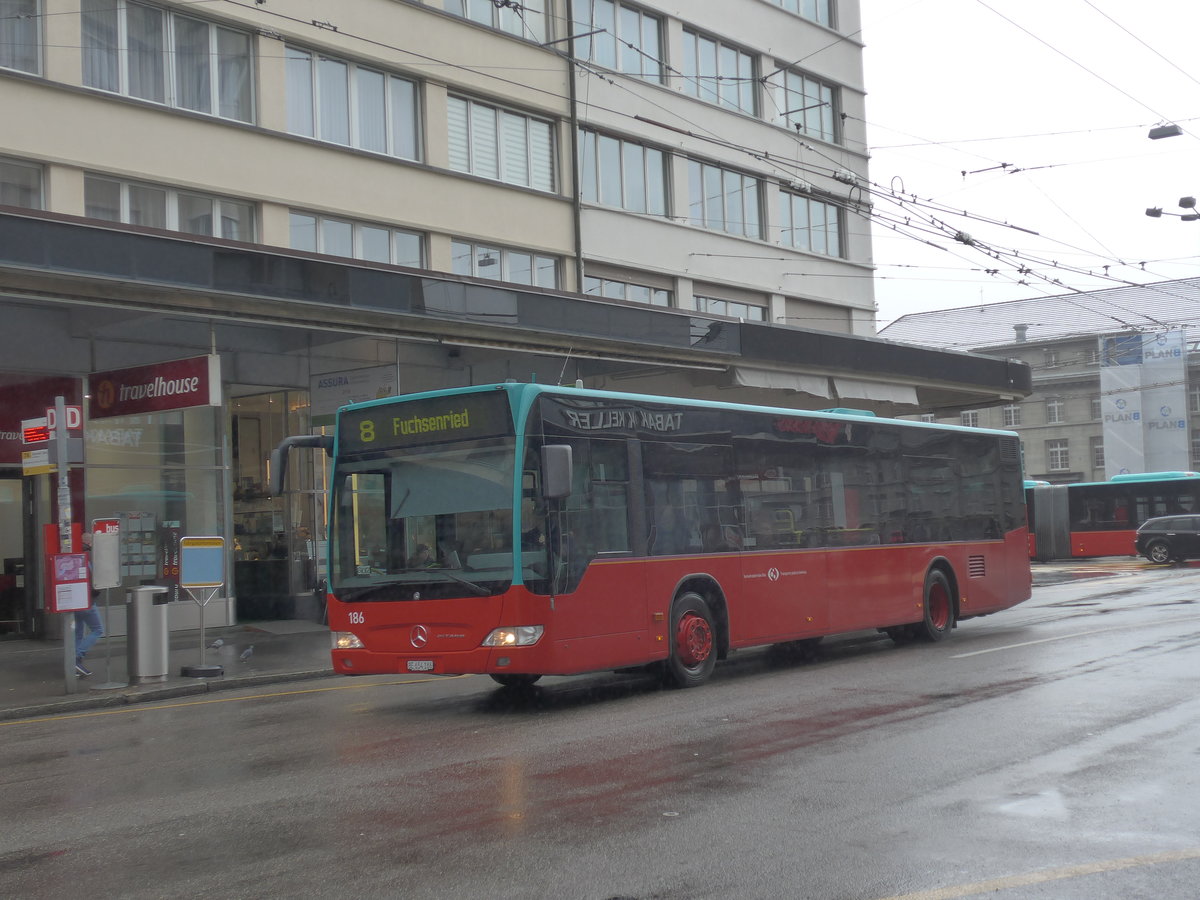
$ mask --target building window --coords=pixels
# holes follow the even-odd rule
[[[614,0],[572,0],[572,34],[594,33],[574,40],[574,52],[577,59],[584,59],[604,67],[651,80],[661,82],[663,78],[662,28],[660,19],[625,3]]]
[[[1102,403],[1099,395],[1093,395],[1090,399],[1090,415],[1092,420],[1099,420],[1102,416]]]
[[[255,206],[247,202],[155,185],[126,182],[95,175],[85,175],[85,213],[88,217],[122,223],[249,242],[256,240]]]
[[[960,414],[960,424],[965,427],[975,428],[979,426],[979,411],[965,411]]]
[[[683,34],[684,68],[683,92],[702,100],[755,115],[757,111],[755,100],[756,86],[754,59],[750,54],[717,40],[685,29]]]
[[[406,79],[293,47],[286,47],[287,126],[290,133],[406,159],[417,159],[419,155],[417,95],[416,83]]]
[[[1189,403],[1189,411],[1195,413],[1200,412],[1200,382],[1189,385],[1188,391]]]
[[[558,284],[557,272],[558,268],[556,258],[525,251],[484,245],[455,240],[452,243],[452,271],[457,274],[546,288],[556,288]]]
[[[1048,471],[1057,472],[1070,470],[1069,453],[1069,443],[1067,439],[1047,440],[1045,445],[1047,466]]]
[[[634,212],[662,215],[666,215],[666,192],[665,159],[663,151],[584,130],[580,136],[581,184],[583,201],[621,208]]]
[[[920,414],[919,421],[927,423],[936,423],[936,418],[935,414],[929,413],[924,414]]]
[[[715,315],[725,316],[750,321],[761,322],[767,320],[765,307],[748,303],[717,298],[694,296],[694,308],[699,312]]]
[[[446,0],[444,7],[446,11],[507,33],[542,42],[547,39],[545,11],[545,0],[523,0],[519,3],[505,3],[492,0]]]
[[[689,160],[690,223],[704,228],[761,239],[760,191],[758,179],[730,170]]]
[[[589,276],[584,277],[584,294],[613,299],[620,299],[662,307],[672,306],[672,291],[639,284]]]
[[[1092,465],[1094,469],[1104,469],[1105,465],[1104,446],[1102,437],[1092,437],[1090,440],[1090,445],[1092,461]]]
[[[40,72],[40,0],[0,0],[0,68],[13,69],[36,74]]]
[[[417,268],[424,267],[423,240],[420,234],[384,226],[292,211],[290,215],[290,246],[294,249]]]
[[[772,81],[782,76],[782,83],[775,86],[775,102],[777,106],[777,122],[806,136],[833,143],[838,139],[837,128],[837,95],[836,88],[809,75],[785,68]]]
[[[31,209],[41,209],[43,205],[43,175],[41,166],[0,157],[0,204]]]
[[[1044,349],[1044,357],[1043,361],[1046,368],[1051,368],[1059,366],[1059,354],[1057,349],[1048,349]]]
[[[809,20],[828,27],[833,27],[833,6],[834,0],[774,0],[772,1],[786,10],[797,14]]]
[[[554,191],[554,141],[550,122],[459,97],[449,97],[448,103],[449,157],[451,169],[485,178],[547,191]]]
[[[84,85],[178,108],[243,121],[252,121],[251,51],[249,34],[129,0],[82,0],[81,18]]]
[[[1005,428],[1013,428],[1022,425],[1022,413],[1020,405],[1015,404],[1003,406],[1003,424]]]
[[[1191,465],[1193,469],[1200,468],[1200,429],[1193,429],[1191,432],[1191,457],[1192,461]]]
[[[1045,400],[1046,418],[1046,424],[1057,424],[1065,421],[1065,402],[1063,398],[1059,397],[1050,397]]]
[[[780,242],[784,245],[811,252],[834,256],[841,256],[840,224],[840,211],[837,206],[800,195],[784,192],[780,192]]]

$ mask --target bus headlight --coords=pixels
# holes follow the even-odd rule
[[[349,632],[331,632],[331,641],[332,649],[336,650],[355,649],[363,649],[364,646],[360,639],[353,633]]]
[[[519,626],[495,629],[482,641],[482,646],[497,647],[528,646],[535,644],[541,637],[544,630],[543,626],[537,625],[535,626]]]

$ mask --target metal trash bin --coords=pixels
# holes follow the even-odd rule
[[[167,587],[146,585],[128,589],[127,594],[127,633],[128,676],[130,684],[167,681],[169,647],[168,610],[169,595]]]

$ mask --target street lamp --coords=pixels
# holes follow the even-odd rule
[[[1148,135],[1149,139],[1155,140],[1183,135],[1182,128],[1176,124],[1163,124],[1151,128]]]
[[[1197,211],[1197,202],[1196,197],[1186,196],[1180,198],[1178,202],[1178,206],[1183,209],[1190,211],[1186,213],[1177,213],[1165,212],[1160,208],[1154,207],[1145,209],[1146,216],[1156,218],[1162,217],[1164,215],[1177,217],[1184,221],[1195,221],[1200,220],[1200,212]]]

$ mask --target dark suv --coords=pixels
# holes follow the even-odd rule
[[[1137,529],[1135,544],[1136,551],[1152,562],[1163,563],[1192,558],[1200,558],[1200,515],[1176,515],[1149,519]]]

